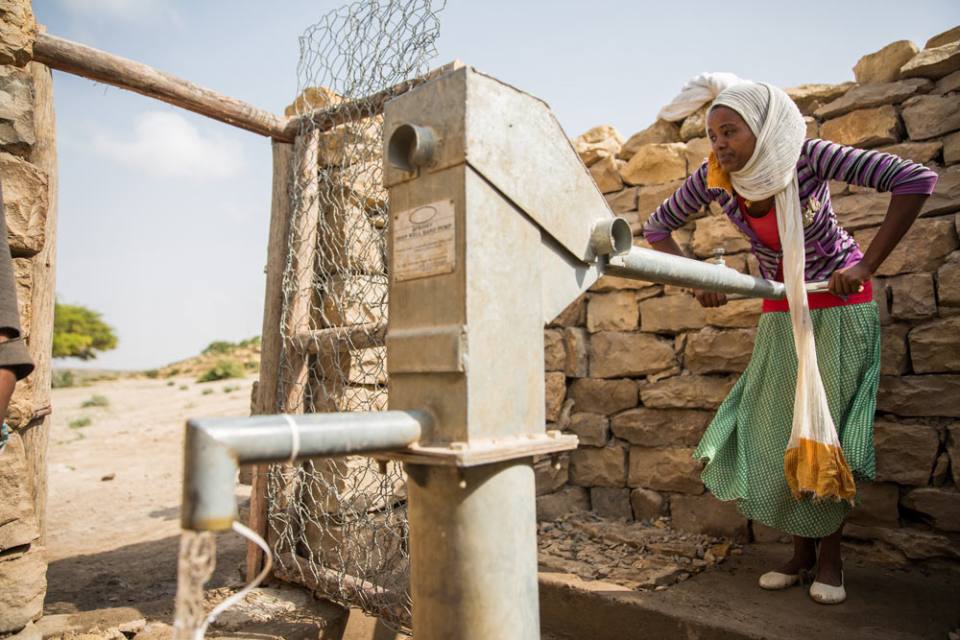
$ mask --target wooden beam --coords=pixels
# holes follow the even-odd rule
[[[290,191],[292,186],[293,168],[293,145],[276,141],[272,143],[273,160],[273,187],[268,242],[264,310],[261,338],[261,355],[255,413],[261,415],[278,413],[277,394],[280,356],[282,348],[281,322],[283,301],[283,272],[286,261],[291,207]],[[251,485],[250,513],[248,526],[266,540],[268,528],[268,465],[255,465],[253,469]],[[248,542],[246,566],[248,580],[252,580],[262,568],[263,554],[257,545]]]
[[[140,63],[75,42],[40,32],[33,46],[33,60],[52,68],[142,94],[237,127],[284,142],[293,142],[294,136],[289,134],[286,119],[233,98],[226,96]]]

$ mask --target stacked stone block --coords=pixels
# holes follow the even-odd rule
[[[960,35],[960,28],[935,36],[923,49],[903,40],[861,59],[854,69],[855,81],[837,85],[806,85],[788,90],[807,121],[808,136],[901,155],[936,169],[941,180],[915,225],[875,275],[874,287],[882,319],[882,374],[876,422],[877,482],[860,484],[861,504],[850,517],[849,536],[883,542],[902,558],[960,557],[960,420]],[[607,516],[646,520],[669,514],[676,528],[743,538],[776,539],[780,534],[740,516],[732,503],[721,503],[706,492],[691,454],[717,408],[750,359],[761,301],[738,300],[716,309],[703,309],[691,295],[677,288],[605,277],[546,328],[547,418],[551,427],[578,434],[582,445],[558,465],[537,461],[540,518],[548,518],[587,508]],[[595,127],[572,142],[613,210],[631,223],[637,246],[645,246],[639,231],[653,210],[699,168],[711,149],[704,135],[705,107],[679,123],[658,122],[626,139],[610,126]],[[740,232],[714,207],[700,212],[673,236],[689,256],[709,260],[722,248],[727,266],[758,276],[757,264]],[[890,196],[852,185],[832,183],[832,201],[840,223],[866,248],[884,217]]]

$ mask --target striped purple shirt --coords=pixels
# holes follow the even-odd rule
[[[815,198],[821,206],[805,229],[805,280],[810,281],[824,280],[835,270],[857,262],[864,256],[852,235],[840,226],[831,204],[828,182],[834,180],[896,194],[932,194],[938,178],[934,171],[922,165],[891,154],[845,146],[819,139],[809,139],[804,142],[797,166],[801,210],[806,211],[811,197]],[[765,278],[774,279],[782,258],[782,252],[773,250],[762,243],[747,223],[734,197],[723,188],[707,188],[707,162],[688,177],[680,189],[658,207],[644,225],[643,234],[646,241],[652,243],[665,239],[674,230],[682,226],[690,216],[712,201],[716,201],[727,216],[749,240],[752,251],[758,260],[761,273]]]

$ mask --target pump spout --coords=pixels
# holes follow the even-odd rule
[[[183,494],[181,524],[184,529],[208,531],[228,531],[238,515],[234,492],[238,468],[241,463],[266,463],[303,458],[383,452],[406,447],[418,441],[422,432],[432,420],[427,413],[419,411],[387,411],[298,415],[294,416],[276,415],[235,418],[191,419],[186,426]]]

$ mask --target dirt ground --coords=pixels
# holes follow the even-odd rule
[[[172,600],[176,583],[176,558],[179,545],[183,430],[188,417],[248,415],[253,377],[204,383],[181,377],[168,379],[129,378],[53,390],[54,411],[48,452],[49,494],[46,547],[49,560],[47,614],[65,613],[154,601]],[[211,587],[237,584],[245,545],[233,534],[218,537],[218,569]],[[106,398],[106,406],[85,406],[99,397]],[[239,487],[239,500],[247,499],[249,488]]]

